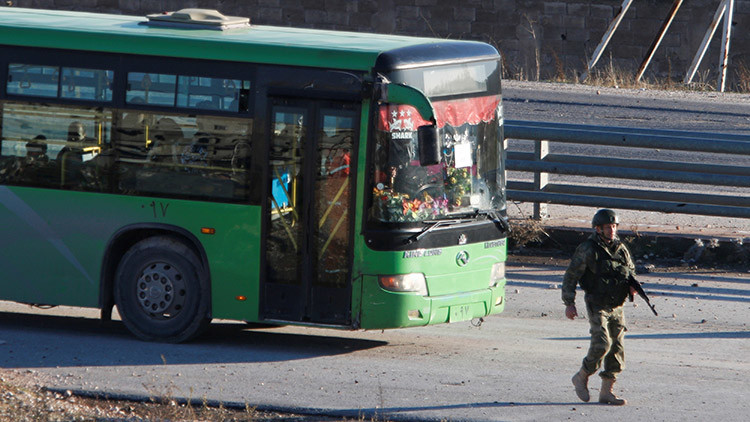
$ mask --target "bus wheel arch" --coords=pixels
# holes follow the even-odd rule
[[[211,319],[210,275],[205,252],[196,238],[183,230],[178,228],[159,226],[141,226],[126,228],[118,232],[109,243],[102,268],[100,295],[101,318],[106,321],[110,320],[114,305],[122,305],[122,296],[118,304],[118,282],[122,283],[125,272],[125,266],[136,264],[142,266],[142,259],[135,259],[134,255],[146,255],[158,253],[162,256],[162,264],[181,266],[181,271],[190,273],[194,280],[187,282],[196,284],[198,299],[191,311],[196,314],[189,318],[192,322],[186,326],[187,332],[180,334],[170,333],[166,336],[161,334],[135,333],[138,337],[147,340],[156,340],[174,342],[185,341],[199,334]],[[168,276],[176,276],[173,270],[162,267],[161,271]],[[118,310],[125,321],[123,310],[118,306]],[[173,285],[178,281],[168,280]],[[131,332],[133,327],[126,323]]]

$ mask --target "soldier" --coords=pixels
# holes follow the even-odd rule
[[[593,374],[603,365],[603,369],[600,373],[602,384],[598,402],[613,405],[626,405],[626,400],[616,397],[612,391],[615,380],[624,367],[624,337],[626,329],[623,308],[622,306],[631,291],[627,278],[634,273],[634,266],[629,252],[617,235],[619,221],[616,213],[609,209],[601,209],[596,212],[592,220],[592,226],[596,232],[578,246],[564,275],[562,290],[562,299],[566,307],[565,311],[566,317],[572,320],[578,315],[575,304],[576,286],[580,284],[585,293],[584,299],[590,324],[591,341],[589,349],[580,369],[572,379],[576,393],[581,400],[588,402],[590,398],[587,384],[589,376]]]

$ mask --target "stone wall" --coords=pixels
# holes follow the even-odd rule
[[[609,24],[620,9],[623,0],[586,1],[582,0],[541,1],[537,0],[464,0],[457,2],[442,0],[12,0],[13,5],[23,7],[93,11],[136,15],[192,7],[215,8],[228,15],[248,16],[254,24],[275,25],[479,40],[492,44],[504,55],[507,77],[535,80],[538,74],[543,80],[563,75],[569,79],[577,77],[586,69],[586,64]],[[646,78],[671,76],[680,82],[683,78],[721,0],[685,0],[646,74]],[[635,0],[597,65],[597,69],[604,69],[612,65],[633,75],[640,65],[673,4],[673,0]],[[736,0],[731,43],[729,75],[735,84],[750,78],[750,0]],[[715,83],[719,61],[721,24],[703,61],[698,79]]]

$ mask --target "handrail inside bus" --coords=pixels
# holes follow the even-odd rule
[[[276,199],[272,196],[269,198],[273,201],[273,205],[279,216],[279,220],[281,221],[282,225],[287,233],[294,248],[295,252],[297,252],[298,248],[291,229],[281,213],[281,208],[277,202]]]
[[[346,218],[348,213],[348,209],[344,209],[344,211],[331,232],[319,253],[319,259],[323,259],[322,258],[329,245],[340,228],[342,224],[346,221]]]
[[[334,198],[333,199],[320,219],[319,222],[318,228],[321,228],[330,213],[338,200],[343,193],[345,189],[348,185],[348,179],[345,179]]]

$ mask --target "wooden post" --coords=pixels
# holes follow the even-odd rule
[[[661,29],[649,50],[646,57],[640,67],[636,77],[636,82],[639,81],[645,72],[651,60],[673,20],[683,1],[684,0],[675,0],[669,13],[663,24]]]
[[[720,73],[718,86],[717,87],[720,92],[724,92],[725,88],[726,76],[728,61],[733,13],[734,0],[728,0],[726,3],[726,15],[724,19],[724,28],[722,37],[721,56],[721,60],[719,72]]]
[[[699,65],[703,58],[718,25],[724,15],[727,5],[727,0],[723,0],[720,4],[716,11],[710,26],[707,30],[698,51],[695,56],[685,78],[684,83],[687,84],[691,83]]]
[[[612,37],[622,20],[630,5],[632,4],[633,0],[623,0],[620,10],[613,20],[610,24],[601,41],[594,51],[593,56],[589,62],[588,67],[589,73],[594,66],[595,66]],[[585,79],[587,75],[585,75],[583,79]]]

